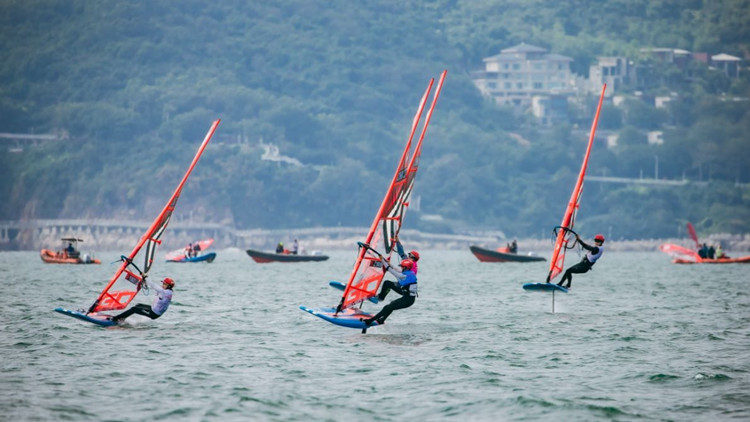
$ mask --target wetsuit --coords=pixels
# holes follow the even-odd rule
[[[567,279],[567,284],[563,287],[570,288],[571,286],[573,273],[579,274],[588,272],[603,253],[603,246],[590,246],[579,239],[578,241],[584,249],[588,251],[582,260],[578,263],[572,266],[566,270],[561,280],[558,284],[558,286],[563,286]]]
[[[172,289],[164,289],[146,279],[148,286],[154,290],[156,294],[153,304],[151,306],[144,304],[138,304],[120,314],[113,317],[112,320],[119,322],[134,314],[144,315],[152,319],[158,319],[168,308],[172,299],[173,293]]]
[[[381,301],[385,299],[388,293],[392,290],[403,296],[385,306],[373,317],[365,320],[365,324],[369,325],[376,320],[379,324],[383,324],[393,311],[410,307],[414,304],[417,294],[417,279],[416,275],[413,271],[409,270],[402,272],[397,271],[390,266],[383,260],[384,264],[389,272],[395,276],[399,280],[398,282],[390,281],[385,281],[378,297]]]

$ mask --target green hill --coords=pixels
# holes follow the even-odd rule
[[[1,3],[0,133],[66,133],[65,140],[0,151],[0,219],[90,217],[151,218],[171,191],[213,118],[223,121],[184,193],[177,212],[243,227],[363,226],[369,223],[389,181],[421,94],[429,80],[445,68],[450,72],[426,139],[415,195],[421,197],[420,212],[410,212],[406,225],[424,230],[457,231],[473,228],[501,229],[511,236],[535,235],[558,224],[577,172],[587,136],[575,126],[588,127],[591,115],[551,128],[538,127],[530,117],[492,104],[477,92],[468,73],[482,68],[482,59],[522,41],[574,58],[573,70],[584,76],[597,55],[637,56],[640,47],[667,47],[746,56],[750,2],[666,1],[436,1],[372,2],[283,0],[274,2],[140,1],[30,1]],[[650,176],[657,155],[662,177],[712,181],[707,186],[653,187],[587,184],[578,221],[583,232],[610,229],[620,238],[675,236],[686,220],[702,221],[702,231],[750,232],[750,204],[748,75],[732,81],[700,66],[686,79],[669,68],[659,69],[660,81],[648,95],[677,91],[681,99],[664,112],[634,101],[624,109],[606,108],[602,127],[620,134],[621,144],[613,150],[597,143],[589,174],[629,177]],[[300,165],[261,160],[262,143],[278,146],[280,154],[299,160]],[[645,130],[664,129],[664,145],[650,146],[645,141]],[[419,218],[426,214],[442,216],[441,220]]]

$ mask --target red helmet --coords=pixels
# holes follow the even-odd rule
[[[163,279],[162,283],[167,284],[170,288],[174,287],[175,283],[174,280],[168,277],[167,277]]]
[[[401,269],[410,270],[413,268],[414,264],[415,263],[411,260],[409,259],[405,259],[401,261],[400,266],[403,268]]]
[[[595,242],[596,241],[604,242],[605,240],[605,239],[604,235],[600,234],[597,234],[594,238]]]
[[[417,251],[413,250],[409,252],[408,251],[408,256],[415,261],[419,261],[420,257],[420,255]]]

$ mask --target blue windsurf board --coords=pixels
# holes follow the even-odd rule
[[[373,325],[367,326],[361,319],[371,318],[373,315],[357,309],[352,309],[350,308],[337,313],[335,308],[329,308],[325,307],[317,308],[311,308],[304,306],[300,306],[300,309],[327,321],[333,324],[345,327],[365,330],[371,327],[378,326],[377,322],[373,322]]]
[[[117,325],[118,323],[110,319],[109,315],[94,313],[87,314],[84,312],[70,310],[59,307],[54,309],[56,312],[76,318],[85,321],[102,326],[106,327],[113,326]]]
[[[564,293],[568,293],[570,291],[566,288],[553,283],[527,283],[523,285],[523,289],[529,291],[540,291],[544,292],[551,291],[559,291]]]

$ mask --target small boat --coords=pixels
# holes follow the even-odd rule
[[[695,251],[679,245],[671,244],[663,244],[658,248],[663,252],[673,257],[673,263],[680,264],[720,264],[743,263],[750,263],[750,256],[746,256],[734,258],[724,256],[720,258],[705,258]],[[701,244],[698,239],[694,226],[689,221],[687,224],[687,230],[695,244],[696,249],[701,249]]]
[[[719,264],[742,263],[750,263],[750,256],[742,256],[744,257],[732,258],[709,259],[707,258],[698,258],[698,260],[694,260],[681,258],[675,258],[672,262],[679,264]]]
[[[201,253],[211,246],[215,240],[211,238],[192,243],[193,251],[193,256],[188,256],[187,253],[188,247],[169,252],[166,256],[166,262],[172,262],[182,263],[189,262],[205,262],[210,263],[214,261],[217,255],[215,252]]]
[[[42,249],[40,252],[40,256],[44,263],[65,264],[101,264],[100,260],[96,259],[85,253],[81,254],[77,247],[77,242],[83,242],[83,240],[78,238],[62,238],[62,250],[58,251],[54,251],[46,249]],[[66,248],[66,243],[68,244]]]
[[[470,247],[471,252],[475,255],[480,262],[530,262],[545,261],[547,260],[543,257],[532,255],[522,255],[510,252],[510,249],[506,247],[499,248],[496,250],[487,249],[474,245]]]
[[[215,260],[217,254],[214,252],[211,252],[197,256],[189,257],[184,256],[180,259],[168,259],[167,262],[171,262],[182,263],[188,262],[192,263],[197,262],[205,262],[210,263]]]
[[[305,255],[286,253],[265,252],[249,249],[245,251],[255,262],[260,263],[282,262],[285,263],[299,262],[322,261],[329,259],[328,255],[317,254]]]

